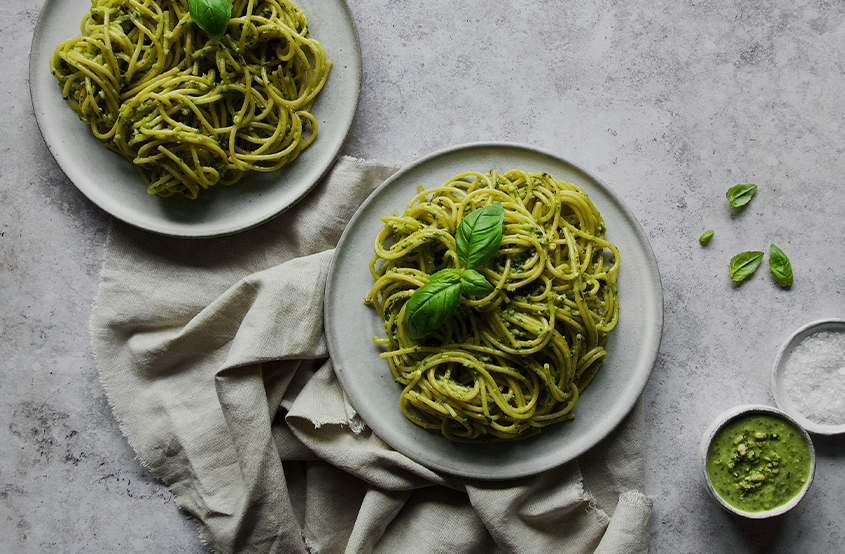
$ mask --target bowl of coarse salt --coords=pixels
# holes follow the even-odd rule
[[[794,333],[780,349],[775,362],[772,385],[775,402],[779,408],[790,415],[810,433],[825,435],[845,433],[845,319],[826,319],[807,324]]]

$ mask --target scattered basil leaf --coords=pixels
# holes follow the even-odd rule
[[[193,21],[213,39],[220,40],[226,32],[227,26],[231,18],[232,6],[231,0],[188,0],[189,12]]]
[[[466,269],[476,269],[495,256],[501,243],[503,232],[504,209],[501,203],[495,203],[473,211],[464,217],[459,225],[456,234],[456,248],[459,259]]]
[[[793,273],[789,259],[783,251],[773,243],[770,247],[769,265],[770,271],[780,286],[785,287],[790,287],[793,283]]]
[[[711,239],[714,233],[713,230],[707,230],[700,236],[699,241],[702,245],[706,245]]]
[[[757,189],[757,184],[737,184],[729,189],[727,192],[727,197],[730,203],[730,208],[738,208],[747,204],[755,194]]]
[[[495,290],[495,287],[481,274],[474,270],[464,270],[461,276],[461,286],[463,291],[472,296],[481,297],[487,296]]]
[[[430,281],[415,291],[407,303],[405,309],[405,325],[408,336],[413,339],[419,339],[425,337],[443,324],[454,311],[458,304],[461,291],[460,276],[443,276]]]
[[[731,259],[729,268],[731,279],[736,282],[744,281],[754,273],[760,264],[764,255],[762,251],[749,251],[738,254]]]

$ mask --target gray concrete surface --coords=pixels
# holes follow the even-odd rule
[[[699,436],[710,419],[735,403],[770,402],[769,377],[778,346],[800,325],[820,317],[845,317],[845,154],[845,4],[819,0],[734,2],[485,0],[411,2],[349,0],[360,35],[365,69],[360,107],[344,153],[365,158],[410,161],[443,147],[478,140],[503,140],[535,144],[583,165],[606,181],[634,211],[647,232],[659,262],[665,294],[665,329],[658,361],[646,390],[646,491],[655,497],[651,553],[840,553],[845,551],[845,438],[816,439],[819,461],[815,485],[799,509],[769,523],[739,521],[722,512],[702,490],[695,467]],[[33,28],[43,0],[6,0],[0,4],[0,118],[0,330],[0,553],[206,552],[192,524],[177,509],[169,492],[141,467],[118,430],[100,386],[88,346],[87,324],[96,290],[109,219],[64,177],[41,140],[28,98],[27,59]],[[790,290],[779,289],[763,266],[747,283],[737,287],[728,279],[727,262],[738,251],[767,248],[774,241],[792,258],[796,282]],[[759,184],[758,194],[744,212],[731,212],[725,198],[726,188],[745,181]],[[711,244],[703,249],[696,239],[707,228],[716,230]]]

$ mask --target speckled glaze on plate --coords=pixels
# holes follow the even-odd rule
[[[663,297],[658,267],[645,233],[632,213],[607,185],[572,163],[538,148],[506,143],[477,143],[442,150],[405,167],[378,188],[360,207],[347,227],[337,247],[326,285],[325,326],[333,366],[352,404],[370,428],[396,450],[431,469],[467,478],[495,480],[521,477],[559,466],[577,457],[606,437],[628,414],[641,395],[656,359],[663,325]],[[486,172],[494,168],[502,172],[516,167],[529,171],[543,171],[581,186],[597,207],[607,226],[607,238],[619,247],[621,259],[619,279],[620,318],[617,326],[608,336],[605,346],[609,355],[574,409],[575,419],[544,428],[540,434],[520,441],[489,444],[464,444],[449,441],[439,433],[426,430],[405,419],[397,404],[402,387],[395,382],[386,361],[378,357],[383,347],[372,343],[373,336],[384,336],[384,327],[376,311],[362,302],[374,282],[368,270],[375,237],[383,225],[380,216],[403,211],[420,182],[426,188],[440,184],[461,171],[473,170]]]
[[[140,228],[164,235],[199,238],[232,234],[258,225],[274,217],[300,200],[315,186],[337,159],[350,128],[357,108],[361,84],[361,55],[354,21],[344,0],[296,0],[308,18],[311,36],[321,41],[333,65],[324,88],[313,104],[312,111],[319,124],[318,138],[291,163],[272,173],[248,173],[232,187],[215,187],[195,201],[181,197],[161,198],[148,194],[143,179],[130,162],[107,148],[62,100],[57,80],[50,74],[49,59],[57,45],[63,40],[79,34],[79,24],[91,5],[90,0],[47,0],[37,21],[30,53],[30,89],[35,115],[43,137],[52,155],[65,174],[90,200],[115,217]]]
[[[818,332],[827,331],[845,333],[845,319],[825,319],[809,323],[796,331],[784,344],[779,351],[775,361],[772,377],[772,389],[775,402],[779,408],[788,413],[811,433],[823,435],[832,435],[845,433],[845,424],[839,425],[827,425],[810,419],[799,410],[790,396],[784,384],[783,375],[785,366],[794,349],[807,337]]]

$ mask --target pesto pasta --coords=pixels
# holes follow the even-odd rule
[[[605,239],[605,225],[595,206],[579,187],[546,174],[513,169],[504,173],[464,172],[435,188],[424,189],[421,185],[403,213],[382,217],[384,226],[376,238],[370,268],[375,283],[365,299],[383,319],[387,337],[372,340],[387,347],[381,356],[387,360],[395,380],[402,385],[399,404],[406,417],[423,428],[436,429],[454,441],[490,441],[522,438],[538,433],[542,427],[573,417],[573,407],[606,358],[605,338],[618,321],[617,280],[620,259],[618,249]],[[492,291],[481,298],[462,292],[455,313],[424,339],[411,339],[406,328],[406,307],[411,296],[437,272],[448,268],[463,269],[456,250],[456,231],[465,215],[498,202],[505,209],[500,247],[491,259],[476,269],[490,283]]]
[[[210,39],[191,19],[187,0],[96,0],[81,22],[82,35],[59,43],[50,60],[52,74],[57,78],[65,101],[106,145],[133,162],[147,184],[148,193],[165,197],[180,194],[192,199],[215,184],[232,185],[247,171],[273,171],[292,161],[317,138],[318,123],[309,110],[326,81],[331,65],[320,43],[309,36],[307,19],[302,10],[288,0],[234,0],[225,35],[219,40]]]

